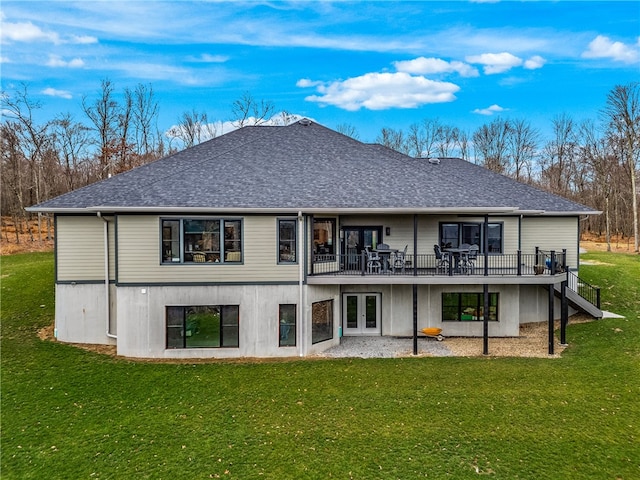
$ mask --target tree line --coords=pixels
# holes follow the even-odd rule
[[[596,118],[578,122],[566,113],[558,114],[551,119],[551,137],[546,139],[527,119],[496,118],[469,132],[435,118],[428,118],[408,126],[407,130],[382,128],[375,141],[412,157],[423,158],[456,156],[517,180],[568,198],[603,212],[602,216],[592,216],[581,223],[583,229],[606,237],[608,244],[613,235],[634,239],[634,251],[638,252],[638,170],[640,151],[640,83],[635,82],[625,85],[617,85],[610,90]],[[0,124],[0,139],[2,146],[1,206],[3,215],[10,215],[17,226],[16,236],[28,218],[24,208],[56,196],[141,165],[222,134],[222,122],[210,122],[205,111],[187,110],[178,117],[175,125],[164,133],[157,126],[159,104],[151,84],[139,84],[134,88],[126,88],[118,95],[112,82],[104,79],[95,97],[82,97],[83,118],[77,119],[67,112],[47,121],[36,122],[36,112],[42,105],[30,98],[27,85],[23,84],[12,92],[1,92],[2,120]],[[233,128],[269,123],[285,125],[297,117],[284,112],[276,113],[274,102],[256,99],[246,91],[230,107]],[[357,128],[342,123],[336,130],[359,139]]]

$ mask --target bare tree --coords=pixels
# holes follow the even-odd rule
[[[75,121],[69,112],[60,116],[53,121],[54,143],[54,147],[64,172],[66,186],[68,190],[72,190],[85,183],[87,179],[78,178],[80,174],[80,164],[84,162],[88,162],[89,154],[88,148],[91,140],[89,134],[90,129],[87,126]]]
[[[473,141],[476,159],[476,162],[481,164],[490,170],[500,173],[504,173],[508,170],[507,141],[510,130],[509,122],[496,117],[490,124],[484,124],[475,131],[473,135]]]
[[[345,123],[341,123],[336,126],[336,131],[357,140],[360,138],[357,129],[352,125]]]
[[[438,144],[437,151],[439,156],[444,158],[448,157],[453,156],[458,148],[459,138],[459,132],[458,128],[448,125],[443,125],[440,130],[441,131],[440,140]]]
[[[190,112],[185,110],[179,120],[177,125],[171,128],[167,133],[167,137],[179,139],[183,144],[184,148],[188,148],[210,139],[215,138],[217,134],[215,125],[208,122],[207,114],[204,112],[200,113],[194,109]]]
[[[117,150],[116,146],[118,125],[120,110],[118,104],[114,98],[114,86],[108,78],[101,81],[101,87],[98,98],[94,102],[90,104],[85,96],[82,101],[83,110],[91,122],[98,136],[98,141],[100,169],[100,178],[106,178],[114,173],[114,154]]]
[[[53,177],[45,172],[46,156],[51,138],[49,132],[50,122],[38,125],[33,118],[34,111],[42,107],[40,103],[34,101],[29,98],[27,85],[22,83],[20,88],[15,91],[13,97],[2,93],[2,107],[4,115],[14,120],[6,125],[13,130],[14,140],[18,141],[11,146],[19,149],[23,158],[27,161],[29,172],[29,199],[24,199],[24,184],[18,188],[20,208],[22,209],[26,206],[25,201],[30,205],[39,203],[47,197],[48,180]],[[41,225],[41,214],[38,214],[38,225]],[[41,228],[38,229],[39,240],[41,240]]]
[[[573,190],[573,183],[575,179],[576,170],[574,160],[577,156],[577,134],[575,122],[569,115],[564,113],[554,117],[552,121],[554,138],[547,142],[543,150],[542,169],[543,178],[547,181],[549,190],[560,195],[568,196]]]
[[[507,141],[507,154],[510,158],[510,168],[509,175],[519,181],[530,181],[531,177],[532,165],[538,150],[538,145],[539,133],[527,120],[519,119],[510,121],[510,129]]]
[[[409,149],[405,140],[402,130],[396,130],[384,127],[386,128],[382,128],[380,133],[376,139],[376,142],[401,153],[409,155]]]
[[[639,253],[638,206],[638,194],[636,178],[640,151],[640,83],[634,82],[626,85],[617,85],[610,91],[607,97],[606,105],[602,112],[605,118],[610,134],[619,140],[621,160],[627,166],[631,181],[631,188],[633,219],[634,251]]]
[[[137,155],[147,158],[157,151],[157,147],[154,137],[155,127],[158,115],[158,103],[155,97],[152,85],[138,84],[135,89],[134,94],[133,115],[133,119],[135,134],[135,143],[137,147]]]
[[[268,100],[257,100],[248,92],[244,92],[241,97],[232,103],[232,122],[238,129],[248,125],[261,125],[268,121],[273,115],[275,111],[275,106],[273,102]]]
[[[436,150],[442,139],[442,125],[439,119],[435,118],[436,119],[426,119],[422,121],[422,127],[423,137],[421,157],[425,158],[429,158],[436,155]]]

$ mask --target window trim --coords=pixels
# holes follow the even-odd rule
[[[240,304],[227,304],[225,305],[165,305],[165,349],[172,350],[206,349],[204,348],[217,349],[240,348]],[[220,313],[219,325],[220,337],[220,345],[216,346],[207,345],[205,346],[187,346],[187,317],[188,309],[193,308],[217,308]],[[169,309],[182,309],[182,319],[181,334],[183,341],[180,347],[169,346]],[[224,310],[229,307],[236,307],[237,311],[237,325],[233,325],[237,330],[237,345],[225,345],[223,332],[224,330]],[[176,326],[171,327],[176,329]]]
[[[289,348],[297,346],[297,327],[298,323],[297,318],[297,304],[278,304],[278,346],[284,348]],[[289,323],[283,323],[282,312],[282,307],[284,306],[293,307],[293,324]],[[283,344],[283,326],[293,326],[292,332],[293,336],[293,344]],[[288,337],[290,333],[288,329],[286,336]]]
[[[327,299],[325,300],[320,300],[312,303],[311,315],[312,345],[326,341],[332,340],[334,337],[335,320],[334,315],[334,299]],[[314,339],[313,334],[313,308],[315,305],[323,303],[328,304],[328,311],[330,315],[330,324],[329,326],[330,334],[328,337],[319,339]]]
[[[294,265],[298,263],[298,222],[297,218],[293,217],[276,218],[277,233],[276,254],[277,264],[286,265]],[[280,244],[281,240],[280,235],[281,230],[280,229],[281,222],[293,222],[294,230],[293,234],[294,260],[282,260],[280,252]]]
[[[453,221],[444,221],[439,222],[438,237],[438,242],[442,248],[444,247],[443,240],[443,228],[445,225],[449,226],[456,225],[458,230],[458,246],[463,243],[463,226],[479,226],[480,232],[479,249],[480,247],[479,253],[484,254],[484,246],[485,242],[484,235],[485,235],[484,228],[484,222],[475,222],[463,221],[459,222]],[[500,221],[498,222],[488,222],[488,226],[498,226],[500,229],[500,242],[499,251],[488,251],[489,255],[504,255],[504,221]]]
[[[159,217],[159,227],[160,231],[159,236],[159,254],[160,266],[171,265],[244,265],[244,217],[197,216],[193,217]],[[184,225],[185,221],[217,221],[219,224],[219,259],[215,261],[196,262],[194,261],[185,261],[185,230]],[[238,241],[240,244],[240,261],[232,261],[226,260],[226,254],[224,233],[226,222],[239,222],[240,233],[240,237]],[[165,260],[164,245],[166,241],[164,236],[165,228],[165,222],[178,222],[178,237],[177,241],[179,253],[177,257],[172,255],[171,260]],[[172,243],[176,240],[170,239]]]
[[[477,297],[476,302],[476,311],[484,307],[484,292],[441,292],[441,322],[483,322],[485,318],[480,318],[480,316],[476,314],[477,319],[469,318],[463,318],[462,301],[462,295],[474,295]],[[445,295],[457,295],[457,320],[445,319],[445,303],[444,299]],[[499,303],[500,297],[499,292],[489,292],[489,307],[492,308],[492,297],[495,297],[495,319],[488,318],[488,322],[499,322]],[[464,315],[473,317],[473,315],[468,313]]]

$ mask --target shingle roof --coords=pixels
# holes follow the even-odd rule
[[[510,210],[564,214],[596,213],[589,208],[502,176],[460,159],[442,159],[439,164],[406,156],[382,146],[365,144],[315,123],[301,122],[282,127],[245,127],[172,155],[105,180],[68,193],[33,207],[32,211],[54,211],[185,210],[213,211],[236,210],[328,211],[353,210],[435,211],[472,210],[485,211]]]

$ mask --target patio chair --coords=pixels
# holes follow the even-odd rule
[[[366,263],[368,273],[380,273],[381,265],[381,259],[377,252],[372,252],[368,245],[365,249],[367,258]]]
[[[464,273],[473,274],[475,267],[475,262],[477,259],[479,251],[479,246],[474,244],[469,247],[468,253],[464,254],[462,258],[462,269],[466,272]]]
[[[449,261],[448,256],[443,254],[441,249],[439,245],[435,244],[434,249],[436,260],[436,269],[446,271],[449,269]]]
[[[391,266],[392,264],[392,270],[395,272],[396,269],[400,269],[404,275],[406,266],[411,266],[411,261],[407,260],[406,256],[408,248],[407,244],[402,252],[395,252],[393,255]]]

